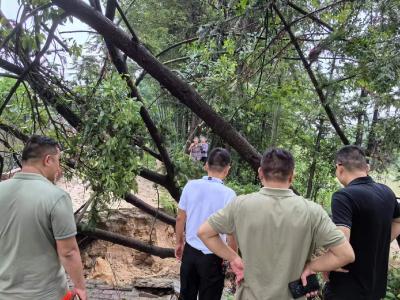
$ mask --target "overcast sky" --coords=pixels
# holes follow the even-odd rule
[[[58,36],[64,39],[71,38],[71,37],[80,45],[84,44],[89,38],[89,34],[80,32],[72,33],[59,33],[65,31],[86,30],[90,30],[89,26],[74,18],[72,23],[68,20],[65,24],[58,27]],[[16,20],[18,13],[19,5],[17,0],[0,0],[0,8],[7,18],[14,21]],[[64,77],[68,78],[76,72],[71,67],[72,59],[67,53],[65,56],[67,62]],[[60,63],[58,59],[56,57],[56,62]]]
[[[19,5],[17,0],[0,0],[0,8],[8,19],[15,20],[18,13]],[[68,21],[65,25],[59,26],[59,31],[85,30],[89,30],[88,26],[77,19],[74,18],[73,24]],[[59,36],[66,38],[73,36],[76,41],[80,44],[87,42],[88,34],[86,33],[75,33],[71,34],[63,34]]]

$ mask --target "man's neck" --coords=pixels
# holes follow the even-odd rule
[[[23,165],[21,171],[21,172],[26,173],[32,173],[41,175],[45,177],[46,177],[44,173],[43,173],[41,169],[33,165]]]
[[[352,182],[354,180],[358,178],[365,177],[369,175],[366,172],[362,171],[360,172],[356,172],[348,174],[346,178],[346,182],[345,186],[346,186]]]
[[[225,175],[221,173],[214,172],[208,171],[208,174],[206,174],[210,177],[217,178],[223,180],[225,179]]]
[[[290,185],[290,183],[289,182],[285,182],[269,181],[263,181],[262,183],[263,187],[269,188],[282,189],[289,189]]]

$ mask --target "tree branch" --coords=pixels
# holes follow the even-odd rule
[[[22,141],[25,142],[29,139],[29,136],[23,133],[13,125],[9,125],[2,123],[0,123],[0,130],[2,130],[8,133],[9,133],[17,138]]]
[[[337,121],[335,116],[329,105],[323,92],[319,85],[319,84],[312,70],[310,65],[304,55],[290,27],[282,14],[275,4],[272,4],[273,9],[275,10],[280,19],[289,35],[290,38],[302,62],[304,67],[306,70],[318,96],[321,103],[332,125],[336,131],[341,140],[343,144],[348,145],[350,143]]]
[[[18,158],[15,151],[8,142],[8,141],[1,139],[0,138],[0,142],[7,148],[11,151],[13,158],[16,163],[20,168],[22,167],[21,163]]]
[[[24,68],[9,62],[8,61],[1,58],[0,59],[0,67],[4,69],[17,75],[23,74]]]
[[[144,143],[142,139],[137,137],[134,137],[133,140],[133,144],[137,146],[141,149],[149,154],[161,162],[162,160],[161,155],[157,153],[151,149],[144,145]]]
[[[319,24],[326,28],[330,31],[332,31],[334,30],[330,25],[318,18],[314,16],[314,13],[316,12],[308,12],[303,9],[290,1],[287,1],[288,5],[296,10],[307,17]]]
[[[20,78],[16,75],[8,73],[0,73],[0,77],[6,77],[16,79]]]
[[[55,36],[54,37],[54,38],[59,44],[66,52],[71,53],[71,52],[68,47],[59,37]],[[42,22],[41,21],[41,25],[48,33],[50,30],[46,24]]]
[[[184,44],[190,43],[195,41],[200,39],[198,38],[200,37],[196,37],[188,39],[187,39],[174,44],[168,47],[157,54],[156,57],[159,57],[171,50]],[[135,83],[135,84],[137,87],[144,78],[147,73],[144,69],[139,75],[136,80]]]
[[[165,186],[167,178],[166,177],[166,176],[153,171],[145,168],[144,168],[140,170],[139,175],[144,178],[146,179],[162,186]]]
[[[96,228],[92,229],[88,228],[84,228],[83,226],[78,226],[78,233],[82,234],[89,237],[111,242],[117,244],[131,248],[143,252],[163,258],[174,257],[174,249],[170,248],[164,248],[147,244],[141,241],[114,233],[104,230]]]
[[[85,30],[72,30],[68,31],[61,31],[58,33],[63,34],[78,33],[84,33],[97,34],[99,33],[95,31]]]
[[[119,5],[117,0],[110,0],[115,2],[115,5],[122,19],[127,27],[129,31],[132,36],[132,40],[137,43],[139,42],[139,40],[136,34],[130,24],[125,15],[125,14]]]
[[[161,221],[167,224],[174,226],[175,224],[175,218],[171,216],[166,213],[159,210],[147,203],[140,199],[136,196],[130,193],[126,195],[125,195],[124,199],[129,203],[147,213],[155,217]]]

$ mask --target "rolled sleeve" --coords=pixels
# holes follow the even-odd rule
[[[340,244],[345,241],[345,237],[343,233],[339,230],[338,230],[336,226],[329,217],[325,210],[320,206],[318,205],[315,211],[314,218],[315,216],[314,229],[314,241],[316,249],[321,248],[329,249],[330,248]]]
[[[213,229],[217,232],[221,234],[231,234],[235,231],[234,214],[235,201],[232,201],[224,208],[220,210],[208,218],[208,222]]]
[[[70,198],[68,194],[64,194],[63,196],[58,199],[51,212],[51,219],[52,231],[55,239],[58,240],[65,239],[76,235],[77,231],[73,212],[72,203]]]
[[[351,199],[343,192],[341,191],[337,191],[339,192],[334,193],[332,197],[331,207],[332,211],[332,219],[334,223],[338,226],[342,226],[347,227],[351,229],[352,225],[352,222],[353,208]]]

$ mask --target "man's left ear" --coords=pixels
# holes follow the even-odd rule
[[[50,155],[45,155],[43,159],[43,164],[44,166],[48,166],[50,163],[51,158]]]
[[[289,176],[288,180],[289,178],[289,183],[292,184],[295,176],[295,172],[294,172]]]
[[[264,177],[264,175],[260,166],[258,169],[258,176],[260,181],[262,181]]]
[[[228,175],[231,168],[231,165],[228,165],[226,168],[226,175]]]

